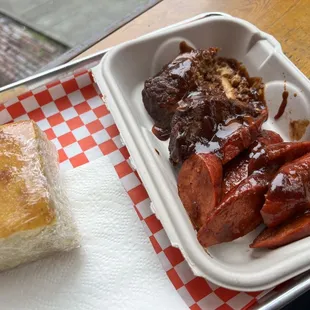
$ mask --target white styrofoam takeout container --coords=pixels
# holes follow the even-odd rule
[[[156,73],[179,53],[179,42],[184,40],[196,48],[207,48],[213,46],[221,48],[220,56],[234,58],[244,63],[250,75],[262,77],[266,85],[265,93],[269,111],[269,120],[265,123],[264,128],[273,130],[281,134],[284,140],[289,141],[289,120],[309,119],[310,115],[310,82],[283,53],[280,44],[271,36],[261,31],[253,25],[243,20],[220,13],[216,13],[205,19],[154,33],[120,45],[106,54],[99,65],[93,69],[94,77],[106,99],[107,104],[119,128],[123,139],[153,203],[154,211],[163,224],[173,246],[179,247],[196,276],[201,276],[221,286],[236,290],[247,291],[255,291],[270,288],[310,268],[310,237],[275,250],[254,250],[249,248],[249,244],[261,229],[261,227],[247,235],[232,242],[220,244],[204,250],[197,240],[195,232],[178,196],[177,189],[176,172],[169,162],[168,143],[158,140],[151,132],[153,121],[144,108],[141,93],[145,80]],[[281,102],[284,84],[290,95],[285,113],[280,120],[274,121],[273,117],[276,113]],[[310,131],[307,131],[301,140],[309,139]]]

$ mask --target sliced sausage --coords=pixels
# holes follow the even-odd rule
[[[247,178],[248,174],[248,170],[249,156],[248,152],[243,152],[231,161],[225,165],[224,170],[224,175],[222,185],[222,192],[224,196],[228,193],[236,186],[245,179]]]
[[[260,233],[249,247],[253,248],[276,248],[290,243],[299,240],[308,236],[310,236],[310,214],[306,213],[294,219],[288,223],[282,225],[277,227],[271,228],[267,228]]]
[[[247,126],[243,126],[238,129],[229,135],[228,136],[226,132],[223,139],[223,132],[218,132],[212,140],[213,143],[218,143],[221,147],[215,152],[221,159],[223,164],[225,164],[234,158],[240,153],[249,147],[255,140],[258,136],[262,125],[266,120],[268,118],[268,114],[267,110],[263,110],[258,118],[254,120]]]
[[[250,153],[250,157],[252,158],[254,154],[258,153],[264,146],[275,144],[283,142],[283,140],[281,136],[277,133],[273,131],[269,130],[262,130],[259,135],[256,141],[251,145],[249,149]]]
[[[266,200],[261,212],[265,224],[269,227],[274,227],[284,222],[296,214],[310,208],[310,152],[292,162],[282,166],[271,182],[266,196]]]
[[[206,218],[219,202],[221,198],[222,167],[221,162],[217,156],[211,153],[207,154],[195,154],[185,161],[181,168],[178,178],[178,188],[179,196],[191,220],[194,227],[198,229],[202,224],[202,219]]]
[[[310,142],[283,142],[281,143],[273,144],[263,148],[261,152],[257,153],[251,160],[249,164],[249,174],[256,170],[261,169],[259,168],[265,167],[271,164],[277,164],[281,166],[286,163],[296,159],[310,152]]]
[[[227,195],[219,205],[206,220],[204,224],[198,232],[198,239],[202,246],[207,247],[220,243],[231,241],[245,235],[257,227],[262,221],[260,210],[264,203],[264,195],[267,191],[269,182],[272,177],[273,173],[268,173],[259,171],[244,180]]]
[[[214,63],[217,52],[217,48],[211,48],[204,50],[192,50],[181,54],[165,66],[163,68],[159,73],[145,81],[144,88],[142,91],[142,97],[145,108],[149,114],[155,121],[157,127],[170,131],[170,126],[171,120],[178,106],[178,102],[189,92],[195,90],[201,79],[199,79],[202,73],[201,71],[205,62],[210,63]]]
[[[250,145],[249,149],[244,152],[240,154],[235,158],[224,166],[224,175],[222,187],[223,195],[224,195],[237,185],[248,176],[248,166],[250,159],[254,157],[254,155],[260,152],[264,146],[272,144],[279,143],[283,141],[280,135],[272,131],[266,130],[262,130],[256,141]]]

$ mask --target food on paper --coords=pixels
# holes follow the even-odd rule
[[[78,234],[64,193],[59,179],[58,158],[56,148],[33,121],[23,121],[0,126],[0,248],[0,270],[11,268],[23,263],[32,261],[57,251],[68,251],[78,246]]]

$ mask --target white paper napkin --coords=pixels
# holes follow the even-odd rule
[[[69,253],[60,253],[45,259],[4,272],[0,274],[0,308],[7,310],[11,309],[36,310],[56,310],[64,309],[68,310],[119,309],[187,309],[185,304],[167,277],[157,258],[155,253],[132,206],[129,198],[122,186],[108,158],[104,157],[81,167],[68,171],[64,177],[65,183],[82,239],[82,247]]]

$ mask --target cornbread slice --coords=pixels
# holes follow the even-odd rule
[[[59,179],[58,157],[56,149],[34,122],[30,121],[24,121],[0,126],[0,270],[14,267],[22,263],[35,260],[41,257],[56,251],[70,250],[78,246],[78,234],[68,208],[68,203]]]

